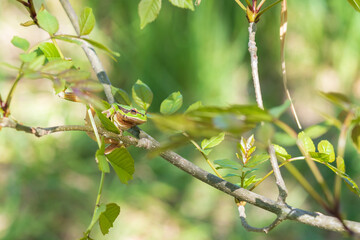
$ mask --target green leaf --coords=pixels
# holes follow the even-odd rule
[[[306,134],[308,136],[313,139],[315,139],[323,135],[329,130],[329,126],[317,125],[313,125],[304,130],[304,131]]]
[[[274,107],[270,109],[269,108],[269,112],[273,117],[278,118],[289,108],[291,104],[290,100],[286,100],[282,105]]]
[[[227,175],[223,176],[224,178],[237,177],[241,177],[242,175],[241,174],[233,173],[228,173],[230,174],[225,174]]]
[[[100,206],[97,206],[95,212],[94,216],[89,226],[91,226],[95,224],[99,219],[101,215],[105,210],[106,212],[106,205],[104,204],[100,204]]]
[[[161,7],[161,0],[141,0],[138,7],[138,13],[140,17],[140,28],[142,29],[149,23],[155,20],[157,17],[160,11]]]
[[[329,154],[325,153],[315,152],[308,152],[311,158],[318,160],[320,162],[324,163],[329,162]]]
[[[207,149],[212,148],[218,145],[224,140],[225,134],[223,131],[221,134],[220,132],[220,134],[209,139],[204,139],[201,143],[201,148],[203,149]]]
[[[150,88],[144,83],[140,80],[136,80],[138,81],[133,85],[132,90],[132,97],[135,103],[140,106],[140,107],[146,111],[148,109],[152,102],[153,98],[153,94]]]
[[[11,41],[11,42],[14,46],[19,48],[25,51],[29,48],[30,44],[26,39],[15,36],[14,36]]]
[[[73,62],[70,60],[59,59],[55,59],[55,60],[49,62],[43,67],[41,71],[46,73],[57,74],[70,69],[73,65]]]
[[[324,93],[326,92],[321,92],[318,94],[324,98],[333,103],[339,106],[344,109],[349,109],[351,102],[349,98],[347,96],[340,93],[332,92]]]
[[[23,23],[20,23],[21,26],[28,27],[33,25],[37,25],[36,24],[33,20],[30,20]]]
[[[58,30],[59,26],[57,19],[51,14],[46,10],[42,10],[44,11],[40,11],[37,15],[37,19],[40,26],[43,29],[51,35],[55,34]]]
[[[316,151],[315,146],[313,142],[310,137],[307,136],[305,132],[304,133],[303,131],[298,134],[298,139],[300,143],[303,147],[306,152],[314,152]]]
[[[257,166],[263,163],[269,159],[269,155],[266,153],[261,153],[263,154],[258,154],[251,157],[249,161],[244,165],[247,167],[252,168]]]
[[[45,56],[43,55],[41,55],[37,57],[29,63],[29,69],[30,69],[34,71],[38,71],[43,65],[45,61]]]
[[[193,11],[194,9],[193,1],[191,0],[169,0],[173,5],[181,8],[185,8],[189,9]]]
[[[90,34],[93,29],[95,25],[95,17],[91,8],[87,7],[86,7],[81,14],[79,19],[80,35],[86,35]]]
[[[131,105],[131,101],[129,96],[127,92],[120,88],[115,87],[111,85],[111,91],[114,97],[116,102],[122,104],[127,105]]]
[[[357,11],[360,12],[360,0],[348,0],[349,4]]]
[[[207,157],[213,149],[200,149],[200,151],[206,155]]]
[[[39,46],[40,50],[44,53],[45,57],[50,61],[54,59],[58,59],[61,58],[59,53],[57,49],[53,43],[47,42],[43,42],[39,44]]]
[[[333,146],[330,142],[326,140],[323,140],[319,142],[318,147],[318,151],[321,153],[325,153],[329,155],[328,161],[331,162],[333,162],[335,159],[335,154]]]
[[[114,150],[110,153],[106,155],[116,173],[122,183],[127,184],[128,181],[131,180],[135,170],[134,165],[134,161],[132,157],[126,148],[122,147]]]
[[[107,129],[107,130],[118,134],[120,133],[119,129],[115,126],[113,122],[109,119],[102,113],[96,109],[95,110],[95,111],[98,117],[105,129]]]
[[[201,101],[198,101],[190,105],[184,113],[186,114],[187,113],[195,110],[202,106],[203,106]]]
[[[352,192],[356,194],[356,195],[360,197],[360,192],[359,188],[355,182],[345,173],[339,169],[329,164],[324,164],[339,176],[341,177]]]
[[[21,53],[20,56],[21,61],[26,62],[24,63],[29,62],[30,62],[34,60],[36,58],[37,54],[36,52],[33,52],[29,53]]]
[[[360,124],[356,124],[358,125],[355,125],[351,132],[351,138],[354,145],[358,152],[360,153]]]
[[[337,161],[338,168],[340,171],[345,173],[345,164],[344,159],[340,156],[338,156],[336,160],[337,160],[336,163]]]
[[[277,155],[286,159],[290,159],[291,158],[291,154],[290,156],[285,149],[285,148],[282,147],[278,145],[274,144],[273,144],[275,151]]]
[[[104,45],[98,42],[91,39],[85,38],[80,38],[83,40],[89,43],[95,47],[100,49],[106,52],[112,59],[116,61],[117,60],[113,57],[116,56],[114,57],[118,57],[121,55],[117,52],[113,51]]]
[[[220,166],[216,168],[219,169],[225,169],[223,168],[228,169],[238,170],[242,167],[241,166],[238,162],[232,160],[226,159],[222,159],[220,160],[216,160],[215,159],[214,164],[216,164]]]
[[[260,178],[256,178],[256,176],[254,175],[250,177],[245,179],[243,188],[247,188],[252,184],[257,182],[262,179]]]
[[[183,98],[180,92],[179,91],[171,94],[162,102],[160,107],[160,111],[162,114],[169,115],[174,113],[178,110],[179,110],[182,105],[183,101]]]
[[[106,205],[106,209],[100,216],[99,220],[99,224],[102,234],[105,235],[108,233],[110,228],[113,227],[113,224],[120,212],[120,207],[115,203],[110,203]]]

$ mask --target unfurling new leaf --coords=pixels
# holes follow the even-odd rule
[[[207,149],[212,148],[218,145],[224,140],[225,134],[226,133],[221,133],[217,136],[215,136],[209,139],[204,139],[201,143],[201,148],[203,149]]]

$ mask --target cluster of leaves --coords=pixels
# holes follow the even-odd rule
[[[50,36],[51,42],[46,41],[40,42],[31,47],[29,41],[23,38],[16,36],[11,41],[14,46],[19,48],[24,51],[19,57],[21,61],[20,68],[6,63],[1,64],[18,71],[18,76],[17,80],[14,84],[14,88],[21,78],[35,79],[44,78],[50,79],[53,83],[56,94],[70,90],[81,100],[96,104],[91,100],[96,98],[94,93],[102,90],[102,86],[96,81],[90,79],[90,72],[79,69],[73,61],[69,58],[65,58],[57,44],[56,40],[61,40],[73,43],[80,46],[84,41],[89,43],[103,50],[111,56],[119,56],[119,54],[110,50],[102,44],[86,37],[93,30],[95,23],[95,19],[91,8],[85,8],[80,16],[79,21],[80,32],[78,36],[58,34],[59,24],[56,18],[42,6],[37,13],[31,1],[28,3],[22,2],[28,10],[32,19],[22,24],[27,27],[36,25],[47,32]],[[2,104],[2,112],[5,112],[6,117],[10,112],[8,108],[9,103],[7,100],[7,104]],[[12,92],[10,92],[8,98],[11,99]]]
[[[256,178],[256,175],[249,175],[256,170],[259,165],[269,160],[269,155],[266,153],[262,153],[253,155],[256,149],[254,135],[252,135],[247,139],[241,137],[240,143],[237,144],[237,148],[239,153],[236,153],[237,161],[227,159],[215,160],[214,163],[218,165],[217,169],[228,169],[232,171],[223,177],[231,180],[236,184],[244,188],[250,188],[251,184],[254,184],[262,178]]]

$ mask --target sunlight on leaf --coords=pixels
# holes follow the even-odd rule
[[[171,94],[161,103],[160,107],[160,111],[162,114],[169,115],[174,113],[178,110],[179,110],[182,105],[183,101],[183,98],[180,92],[179,91]]]
[[[189,9],[193,11],[194,9],[193,0],[169,0],[173,5],[181,8],[185,8]]]
[[[25,51],[29,48],[30,44],[26,39],[15,36],[14,36],[11,41],[11,42],[14,46],[19,48]]]
[[[140,80],[136,80],[138,81],[133,85],[132,90],[132,97],[135,103],[140,106],[140,107],[146,111],[150,106],[152,102],[153,98],[153,94],[150,88],[144,83]]]
[[[223,132],[221,133],[217,136],[215,136],[209,139],[204,139],[201,143],[201,148],[203,149],[207,149],[212,148],[218,145],[223,141],[225,137],[225,133]]]
[[[46,10],[42,10],[44,11],[40,11],[37,15],[37,19],[40,26],[40,27],[46,31],[51,35],[55,34],[58,30],[59,29],[59,25],[57,19],[51,14]]]
[[[99,218],[99,224],[102,234],[105,235],[108,233],[110,228],[113,227],[113,224],[120,212],[120,207],[115,203],[110,203],[106,205],[106,210],[102,212],[102,213]]]
[[[325,153],[329,155],[328,163],[329,162],[333,162],[335,159],[335,154],[333,146],[330,142],[326,140],[323,140],[319,142],[318,147],[318,151],[321,153]]]
[[[80,35],[86,35],[90,34],[93,29],[95,25],[95,17],[91,8],[87,7],[86,7],[81,14],[79,19]]]
[[[303,146],[305,151],[308,152],[314,152],[316,151],[315,146],[313,142],[310,137],[307,136],[305,132],[300,132],[298,135],[298,140],[302,146]]]
[[[134,165],[134,161],[132,157],[126,148],[122,147],[114,150],[110,153],[106,155],[106,156],[110,162],[118,177],[122,183],[127,184],[129,180],[131,180],[135,171]]]
[[[140,28],[142,29],[149,23],[155,20],[157,17],[160,11],[161,7],[161,0],[141,0],[141,1],[138,6],[138,13],[140,17]]]

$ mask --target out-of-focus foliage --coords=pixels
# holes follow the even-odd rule
[[[159,112],[161,102],[173,92],[180,91],[183,96],[183,111],[189,104],[200,100],[205,104],[220,105],[253,103],[254,99],[247,48],[247,22],[242,11],[234,1],[203,1],[193,12],[173,7],[169,1],[163,1],[162,9],[157,20],[141,30],[138,14],[138,1],[71,1],[79,15],[86,5],[92,8],[98,22],[90,36],[122,54],[115,62],[100,53],[114,85],[131,92],[131,87],[139,78],[155,92],[149,112]],[[97,190],[100,174],[94,159],[96,143],[82,133],[60,133],[38,139],[27,134],[8,129],[1,129],[0,137],[0,239],[73,239],[79,237],[89,223]],[[110,239],[264,239],[263,235],[247,232],[242,228],[232,199],[192,178],[159,158],[148,160],[145,151],[134,151],[130,148],[135,161],[135,175],[127,186],[121,185],[114,171],[106,177],[103,198],[121,205],[121,213],[108,235]],[[341,92],[350,97],[360,99],[360,15],[349,5],[337,0],[288,0],[288,30],[286,50],[288,78],[300,119],[306,126],[323,120],[319,110],[325,115],[336,115],[341,111],[333,108],[315,94],[317,90]],[[52,92],[52,84],[47,80],[25,80],[20,82],[14,97],[13,115],[24,124],[34,126],[51,126],[65,124],[82,124],[85,113],[85,107],[58,99]],[[281,81],[278,32],[280,18],[278,6],[262,16],[258,26],[257,40],[259,56],[259,68],[265,106],[269,108],[283,103],[284,95]],[[1,43],[0,61],[7,61],[18,67],[18,56],[22,50],[12,46],[10,42],[15,35],[37,42],[48,37],[33,26],[25,29],[18,24],[28,21],[27,13],[15,1],[1,0],[0,5],[0,21]],[[291,222],[285,222],[275,229],[267,239],[339,239],[339,235]],[[303,189],[283,170],[289,190],[289,204],[311,210],[319,207],[312,205]],[[35,1],[38,7],[43,2],[47,4],[51,13],[59,19],[59,32],[73,31],[58,1]],[[349,141],[346,149],[345,160],[349,176],[360,176],[359,155]],[[358,220],[359,205],[351,193],[344,191],[342,206],[349,219]],[[269,223],[273,216],[250,206],[247,214],[250,220],[261,226]],[[214,159],[235,159],[236,142],[227,141],[222,150],[211,152]],[[60,44],[79,66],[90,69],[81,50],[66,43]],[[13,71],[0,67],[0,92],[3,98],[15,76]],[[180,153],[197,164],[210,171],[199,154],[191,146],[180,149]],[[271,197],[276,195],[277,190],[271,179],[256,188]],[[337,129],[331,128],[325,136],[336,144]],[[309,171],[304,163],[293,163],[304,172]],[[323,166],[324,177],[334,175]],[[152,123],[143,127],[155,134]],[[97,238],[101,238],[101,229],[97,228]],[[288,122],[292,123],[291,117],[286,117]]]

